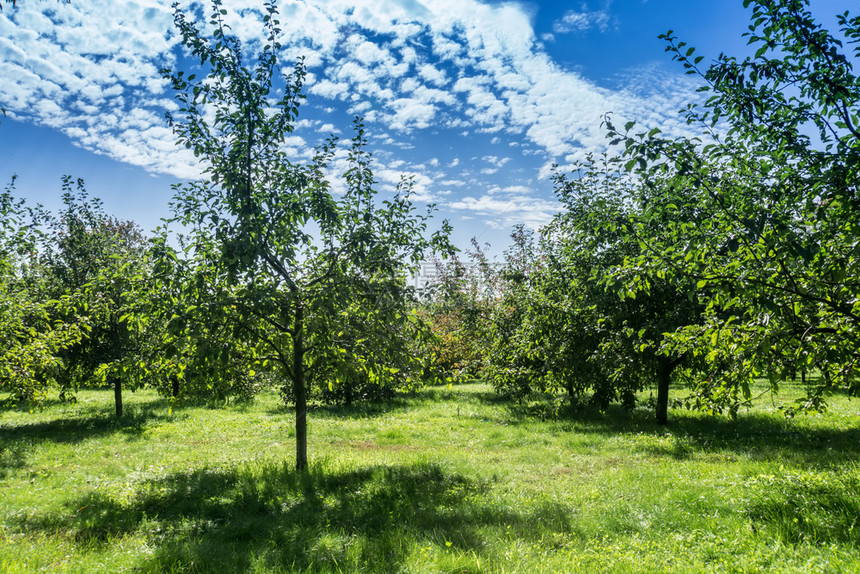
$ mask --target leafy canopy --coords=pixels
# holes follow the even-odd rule
[[[814,21],[806,1],[745,0],[745,6],[753,8],[748,43],[757,47],[755,55],[741,60],[723,54],[707,69],[701,68],[702,58],[670,32],[665,35],[668,51],[690,72],[702,78],[707,98],[703,106],[689,105],[685,112],[689,124],[703,126],[702,139],[664,139],[657,130],[638,132],[632,122],[620,129],[608,121],[608,137],[624,148],[627,169],[640,179],[647,201],[623,226],[629,240],[640,245],[643,251],[618,267],[628,286],[636,293],[649,291],[639,278],[666,270],[693,281],[707,305],[703,322],[673,332],[667,350],[687,353],[705,362],[707,386],[700,388],[704,406],[714,407],[748,397],[749,382],[755,377],[768,376],[775,389],[783,378],[820,371],[824,376],[798,408],[821,407],[825,393],[840,385],[855,393],[860,357],[860,267],[860,197],[857,190],[860,165],[860,80],[853,70],[860,46],[846,54],[841,41]],[[860,37],[860,17],[838,16],[841,36],[855,45]],[[660,220],[659,229],[649,224]]]

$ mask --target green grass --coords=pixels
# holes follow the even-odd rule
[[[174,406],[146,391],[126,397],[126,418],[113,421],[110,391],[83,391],[76,405],[53,403],[40,412],[0,411],[0,572],[643,572],[859,572],[860,563],[860,429],[856,402],[833,396],[830,412],[787,420],[767,400],[735,421],[673,410],[669,428],[655,427],[651,411],[561,412],[556,418],[535,416],[536,409],[505,403],[480,384],[431,389],[384,406],[312,409],[309,426],[312,469],[306,474],[294,473],[293,419],[272,394],[250,403],[209,409],[206,405]]]

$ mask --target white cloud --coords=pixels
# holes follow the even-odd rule
[[[350,93],[350,86],[346,83],[336,83],[328,79],[324,79],[317,83],[310,86],[308,90],[311,94],[317,95],[331,99],[343,99],[346,95]]]
[[[334,72],[335,77],[345,82],[361,85],[363,84],[371,86],[371,89],[376,87],[374,81],[375,77],[367,68],[360,65],[355,62],[346,62]]]
[[[553,25],[554,32],[558,34],[563,34],[573,32],[581,32],[596,28],[602,32],[608,31],[612,25],[612,19],[608,10],[608,1],[607,4],[603,9],[590,11],[586,3],[581,4],[580,10],[571,10],[565,13],[560,20],[556,21]]]
[[[400,98],[391,103],[391,107],[395,110],[393,116],[389,119],[390,127],[396,130],[407,130],[413,127],[418,128],[424,128],[429,127],[437,112],[436,106],[418,101],[418,100],[406,98]]]
[[[329,100],[347,103],[351,113],[363,114],[382,144],[408,149],[415,145],[401,135],[424,129],[454,129],[465,137],[475,133],[493,133],[492,143],[514,138],[522,140],[524,154],[573,162],[588,150],[600,152],[607,148],[599,122],[611,110],[620,123],[630,118],[675,136],[687,128],[677,122],[676,111],[695,94],[690,82],[665,75],[659,91],[644,79],[654,71],[628,75],[619,91],[601,88],[579,74],[559,67],[540,46],[528,15],[517,2],[487,3],[476,0],[306,0],[281,5],[285,70],[290,72],[292,59],[303,54],[310,69],[307,91],[325,107]],[[158,172],[191,178],[200,170],[190,152],[174,148],[175,138],[163,121],[163,111],[177,107],[157,69],[176,64],[177,43],[168,2],[160,0],[90,0],[57,5],[53,2],[26,2],[0,15],[0,101],[12,117],[58,128],[83,147]],[[521,190],[510,192],[517,209],[501,211],[498,194],[480,193],[450,204],[501,218],[526,217],[533,223],[554,210]],[[225,0],[231,27],[250,46],[259,35],[261,16],[258,0]],[[557,22],[556,33],[612,27],[608,2],[597,10],[584,3]],[[415,176],[420,197],[431,198],[438,193],[429,174],[413,166],[388,164],[379,178],[387,186],[397,185],[401,168]],[[311,122],[298,126],[321,136],[337,131],[332,123]],[[488,165],[471,166],[491,176],[510,160],[493,156]],[[440,172],[441,186],[466,190],[468,183]],[[301,155],[306,140],[296,138],[285,145]],[[459,167],[459,158],[448,162],[447,169]]]
[[[419,75],[425,80],[437,86],[444,86],[447,82],[447,77],[445,72],[429,64],[424,64],[419,67],[418,70]]]
[[[158,73],[159,66],[174,64],[172,49],[176,42],[169,6],[153,0],[135,0],[119,3],[103,0],[57,5],[50,3],[22,3],[0,16],[0,74],[5,79],[0,84],[0,99],[12,117],[56,128],[70,137],[80,146],[125,162],[152,170],[186,176],[200,172],[192,155],[175,149],[175,138],[164,122],[164,82]]]
[[[436,200],[436,196],[433,192],[434,182],[425,172],[408,169],[404,170],[396,169],[391,169],[387,167],[377,168],[373,171],[380,183],[380,189],[392,193],[396,190],[398,184],[404,180],[411,182],[412,200],[422,202],[431,202]]]
[[[506,157],[502,158],[492,155],[482,156],[482,160],[498,168],[500,168],[510,161],[510,158]]]
[[[498,229],[509,228],[514,225],[522,223],[533,229],[537,229],[549,222],[553,215],[559,211],[559,206],[557,202],[538,199],[526,194],[512,194],[504,198],[500,198],[487,194],[479,197],[468,196],[461,199],[447,204],[450,209],[472,212],[483,217],[483,222],[489,227]]]
[[[528,195],[532,192],[531,188],[523,185],[512,185],[504,187],[496,186],[489,189],[487,193],[490,195],[503,194],[514,194],[523,197]]]
[[[295,129],[300,130],[310,130],[319,133],[320,135],[327,136],[331,134],[339,135],[343,133],[342,130],[335,126],[334,124],[317,120],[301,119],[295,123]]]
[[[359,61],[367,65],[381,63],[389,61],[391,57],[390,53],[386,50],[381,49],[377,44],[364,39],[361,36],[355,35],[350,37],[351,51],[353,56]]]

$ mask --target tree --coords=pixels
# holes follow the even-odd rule
[[[514,234],[515,249],[509,252],[504,275],[509,283],[496,317],[497,344],[490,376],[498,389],[521,397],[536,391],[566,394],[575,405],[585,393],[590,393],[589,403],[604,410],[613,400],[631,408],[635,405],[637,392],[657,382],[656,423],[666,425],[670,382],[674,373],[692,367],[685,353],[665,349],[665,334],[697,321],[702,309],[694,286],[665,272],[629,274],[624,265],[639,254],[640,244],[630,240],[624,226],[641,212],[643,197],[634,180],[626,176],[617,160],[591,159],[571,174],[556,172],[554,179],[558,198],[565,208],[542,231],[537,245],[522,229]],[[648,224],[657,230],[663,223],[655,220]]]
[[[809,397],[798,408],[822,407],[825,394],[839,384],[856,394],[860,354],[860,251],[860,196],[857,189],[860,166],[860,78],[853,73],[852,58],[842,51],[842,42],[814,22],[806,1],[745,0],[744,5],[753,9],[748,43],[758,47],[755,55],[742,60],[722,55],[707,70],[699,67],[703,58],[669,32],[667,50],[691,73],[701,76],[708,98],[702,108],[692,104],[685,111],[689,123],[705,127],[702,139],[665,139],[655,130],[639,133],[631,123],[620,129],[608,122],[610,139],[623,144],[628,169],[640,178],[649,195],[642,216],[625,227],[631,240],[642,244],[642,252],[624,265],[633,290],[640,274],[666,270],[693,281],[708,301],[703,321],[675,332],[667,348],[697,357],[709,367],[698,390],[703,406],[711,409],[749,395],[749,384],[755,377],[767,375],[775,389],[780,379],[820,369],[823,382],[810,387]],[[851,44],[860,40],[860,18],[845,13],[837,17],[842,35]],[[659,230],[648,228],[645,221],[683,211],[684,217],[669,217]],[[854,46],[854,59],[860,54],[860,46]]]
[[[573,177],[560,172],[555,173],[556,193],[566,209],[544,230],[553,246],[550,270],[564,274],[564,281],[556,284],[562,300],[567,292],[577,293],[578,299],[571,307],[580,324],[573,332],[591,333],[578,344],[579,363],[571,366],[594,379],[609,379],[628,405],[633,405],[634,393],[656,381],[656,423],[664,425],[668,422],[669,391],[673,374],[687,379],[695,365],[684,351],[667,347],[667,339],[674,332],[698,324],[704,308],[694,282],[667,269],[637,269],[629,264],[641,255],[642,243],[632,240],[628,228],[635,221],[643,234],[659,234],[669,220],[683,219],[685,213],[666,212],[655,218],[648,217],[650,186],[641,186],[625,174],[618,158],[599,160],[591,159]],[[591,380],[594,388],[600,388],[600,380]],[[655,179],[650,185],[668,185]]]
[[[580,273],[590,274],[591,268],[568,265],[556,240],[557,234],[546,228],[542,229],[539,239],[535,242],[534,233],[520,226],[512,234],[513,246],[505,252],[505,260],[500,272],[501,284],[500,293],[491,315],[492,349],[488,352],[489,360],[487,378],[499,392],[521,400],[535,393],[559,396],[565,393],[571,405],[578,405],[586,393],[592,393],[589,402],[602,409],[623,394],[629,404],[629,393],[615,385],[603,363],[592,356],[599,342],[600,324],[592,306],[585,299]]]
[[[43,220],[39,210],[27,207],[23,200],[14,199],[14,179],[0,196],[0,387],[12,396],[8,399],[13,402],[22,400],[41,403],[63,367],[62,354],[87,336],[90,326],[86,318],[79,314],[80,301],[77,293],[63,294],[55,298],[44,297],[38,261],[38,247],[44,236]],[[57,320],[60,315],[66,320]]]
[[[209,291],[206,312],[227,318],[236,328],[268,350],[263,360],[276,364],[286,381],[285,393],[295,404],[297,469],[307,468],[307,417],[309,388],[331,382],[331,364],[343,365],[374,378],[399,368],[390,364],[400,342],[393,327],[414,320],[407,310],[406,267],[417,264],[428,249],[447,248],[447,224],[430,238],[426,236],[429,214],[418,215],[410,199],[411,182],[404,180],[394,196],[379,202],[362,123],[356,120],[342,195],[334,195],[325,176],[336,148],[332,138],[317,149],[312,160],[303,165],[289,160],[282,146],[285,136],[292,132],[298,110],[305,70],[300,60],[282,85],[277,85],[279,24],[274,2],[265,3],[265,43],[252,68],[245,66],[240,42],[227,34],[220,0],[213,0],[210,22],[213,32],[208,37],[176,7],[175,22],[184,44],[205,68],[206,79],[166,70],[180,106],[180,118],[168,117],[179,140],[205,162],[208,180],[176,187],[175,220],[190,229],[186,254],[207,277],[200,287]],[[359,343],[352,331],[360,324],[362,337],[374,344],[344,345],[342,336]],[[281,88],[284,95],[273,105],[271,93]]]
[[[534,392],[554,392],[562,387],[551,362],[564,355],[558,347],[548,351],[546,345],[548,340],[541,335],[542,328],[535,323],[542,318],[557,318],[559,314],[543,314],[545,300],[542,296],[541,288],[545,270],[545,258],[538,251],[531,231],[522,226],[517,226],[511,235],[514,244],[505,252],[504,262],[499,272],[500,285],[498,297],[490,315],[492,347],[488,354],[487,378],[499,392],[521,400]],[[557,331],[552,341],[562,339]],[[573,401],[575,391],[568,393]]]
[[[420,299],[415,308],[429,328],[431,337],[416,341],[414,353],[423,356],[425,361],[425,379],[448,383],[473,378],[481,378],[487,365],[491,340],[489,327],[491,314],[498,293],[499,277],[496,268],[491,264],[477,240],[472,239],[472,249],[467,251],[465,259],[453,254],[448,260],[435,259],[432,263],[434,274],[420,290]]]
[[[66,314],[56,314],[53,319],[68,323],[75,314],[85,316],[90,327],[85,337],[62,351],[63,367],[58,374],[63,392],[73,389],[82,384],[108,384],[114,391],[116,416],[122,416],[122,391],[124,374],[127,386],[133,389],[142,384],[144,380],[114,368],[128,357],[137,357],[143,333],[130,327],[131,308],[142,303],[143,293],[138,288],[147,274],[145,253],[148,245],[139,228],[132,221],[123,221],[106,214],[99,199],[89,197],[82,180],[65,176],[62,183],[64,208],[56,215],[44,212],[46,232],[42,237],[38,258],[39,271],[41,275],[40,292],[34,295],[52,299],[75,297],[80,303],[77,309]]]

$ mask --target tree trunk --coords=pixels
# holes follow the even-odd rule
[[[303,340],[303,309],[300,303],[296,303],[295,330],[293,338],[293,366],[292,370],[295,402],[296,426],[296,470],[301,471],[306,470],[308,465],[307,454],[307,391],[305,383],[303,357],[304,353]]]
[[[574,394],[574,389],[572,381],[569,380],[565,382],[565,388],[568,394],[568,399],[570,407],[576,407],[575,400],[576,398]]]
[[[668,359],[661,359],[658,361],[657,374],[657,392],[656,415],[656,423],[659,425],[668,425],[668,405],[670,381],[670,376],[674,366]]]
[[[345,406],[349,407],[352,405],[353,395],[353,385],[357,384],[357,376],[354,380],[352,377],[347,377],[344,382],[345,388],[344,387],[345,397]]]
[[[668,425],[668,409],[670,381],[672,372],[684,361],[686,354],[685,353],[673,359],[663,356],[658,356],[657,375],[657,383],[658,389],[656,411],[656,423],[659,425]]]
[[[122,392],[121,378],[115,376],[114,381],[114,387],[115,405],[116,417],[121,418],[123,413]]]
[[[172,381],[172,395],[173,399],[178,398],[180,388],[179,381],[178,377],[174,377]]]

